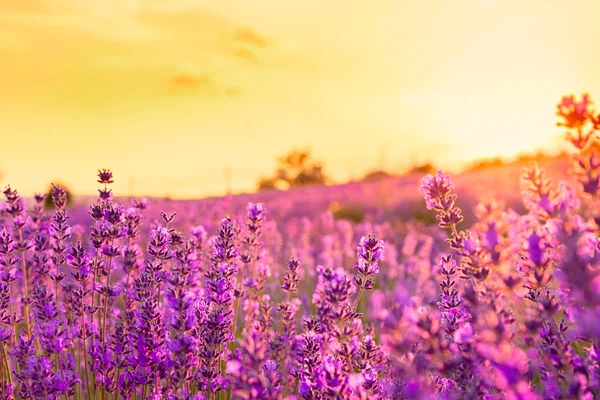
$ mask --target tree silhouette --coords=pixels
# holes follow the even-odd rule
[[[52,194],[53,188],[51,184],[46,193],[46,197],[44,203],[44,207],[46,210],[50,210],[55,209],[54,202],[53,204],[52,198]],[[61,184],[58,185],[60,186],[66,190],[67,198],[67,206],[72,204],[73,198],[73,196],[71,192],[65,185]]]
[[[437,172],[437,171],[434,165],[430,162],[426,162],[421,164],[415,165],[410,168],[408,172],[409,176],[411,174],[418,174],[422,175],[429,174],[433,174]]]
[[[277,167],[273,177],[267,178],[261,178],[258,183],[259,190],[272,189],[276,188],[281,189],[286,189],[290,187],[317,184],[325,184],[328,179],[324,173],[322,164],[318,161],[314,160],[310,151],[306,149],[292,149],[285,155],[277,158]]]

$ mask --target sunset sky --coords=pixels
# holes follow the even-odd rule
[[[94,177],[97,168],[111,168],[115,173],[115,193],[123,194],[194,197],[224,193],[224,169],[230,168],[234,192],[254,189],[257,178],[274,170],[275,157],[295,147],[310,146],[334,179],[342,181],[380,166],[383,153],[386,167],[399,171],[413,163],[431,160],[442,167],[457,168],[472,159],[557,147],[559,130],[555,127],[554,107],[563,94],[587,91],[600,100],[599,1],[509,0],[212,0],[0,0],[0,184],[10,183],[26,196],[46,188],[51,181],[66,183],[75,193],[92,194],[97,186]]]

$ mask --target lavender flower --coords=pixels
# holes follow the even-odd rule
[[[360,289],[369,291],[373,289],[374,283],[371,277],[379,272],[379,261],[382,261],[384,256],[384,248],[382,240],[377,240],[375,236],[370,235],[366,237],[361,238],[357,253],[357,261],[354,267],[361,274],[355,277],[355,282]]]
[[[522,175],[521,191],[513,191],[525,208],[511,209],[510,191],[473,203],[470,177],[456,176],[465,204],[474,204],[473,222],[463,220],[451,178],[441,172],[422,178],[420,190],[427,208],[435,213],[441,229],[397,216],[410,196],[398,184],[382,199],[369,183],[252,195],[253,203],[244,195],[198,201],[134,200],[125,208],[110,188],[114,181],[111,170],[98,170],[99,198],[90,205],[73,204],[67,211],[66,190],[54,185],[51,194],[56,210],[45,212],[43,195],[24,200],[11,186],[3,191],[6,200],[0,208],[0,399],[146,398],[151,399],[388,399],[591,399],[600,397],[600,232],[597,199],[600,158],[596,139],[600,118],[589,97],[565,97],[558,106],[558,116],[575,151],[569,182],[557,182],[550,169],[532,166]],[[342,199],[362,208],[364,218],[359,224],[339,219]]]

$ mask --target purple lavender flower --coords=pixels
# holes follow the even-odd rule
[[[287,292],[297,292],[297,287],[299,279],[297,272],[300,264],[300,262],[296,257],[292,257],[288,263],[288,270],[283,280],[282,289]]]
[[[577,154],[573,154],[571,182],[553,183],[552,169],[529,168],[522,177],[520,197],[525,207],[512,210],[508,189],[497,199],[489,197],[473,203],[470,176],[456,177],[465,191],[464,204],[474,204],[474,222],[464,221],[450,177],[441,172],[422,178],[420,190],[427,209],[434,211],[439,225],[447,232],[396,216],[410,199],[396,178],[379,182],[382,188],[395,185],[382,199],[368,182],[331,187],[235,196],[197,201],[178,201],[133,199],[126,208],[110,188],[114,182],[111,170],[98,170],[99,198],[91,205],[73,204],[67,213],[67,192],[55,184],[51,194],[56,210],[45,212],[43,195],[24,200],[11,186],[3,191],[6,200],[0,208],[0,400],[13,397],[33,399],[88,398],[208,399],[441,399],[555,399],[600,397],[600,234],[597,199],[600,171],[600,148],[596,142],[600,119],[588,95],[579,100],[569,95],[560,102],[557,113]],[[339,219],[346,204],[362,209],[360,223]]]
[[[98,170],[98,176],[99,178],[98,183],[105,184],[110,184],[114,183],[113,179],[113,175],[111,171],[107,169],[101,169],[103,170]]]
[[[368,290],[369,291],[373,289],[374,283],[371,277],[379,272],[379,261],[382,261],[384,256],[384,244],[382,240],[377,240],[375,236],[370,235],[367,237],[362,237],[359,244],[357,254],[357,261],[354,267],[361,274],[355,277],[355,282],[360,289]]]

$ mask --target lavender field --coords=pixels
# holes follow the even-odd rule
[[[329,187],[321,186],[194,201],[129,199],[112,192],[111,186],[119,177],[104,169],[98,170],[98,199],[91,204],[67,205],[67,191],[55,184],[50,196],[54,206],[46,208],[44,194],[28,200],[18,194],[19,181],[5,188],[0,223],[0,399],[600,399],[600,216],[598,209],[600,154],[596,136],[600,120],[589,99],[567,96],[558,104],[558,119],[573,150],[569,165],[547,164],[505,168],[501,174],[486,170],[453,177],[443,173]]]

